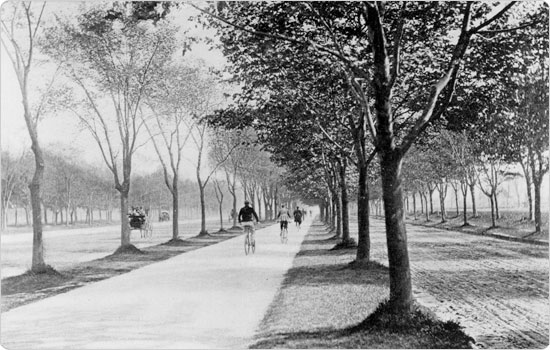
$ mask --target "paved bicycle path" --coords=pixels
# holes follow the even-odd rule
[[[11,310],[1,315],[0,343],[7,349],[53,348],[58,349],[95,348],[124,349],[209,348],[245,348],[251,343],[255,331],[277,291],[299,248],[310,223],[306,221],[299,232],[292,224],[287,245],[280,244],[278,225],[273,225],[257,231],[256,238],[257,246],[255,255],[244,256],[243,236],[238,237],[175,257],[125,274]]]

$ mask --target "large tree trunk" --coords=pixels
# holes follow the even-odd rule
[[[459,210],[460,209],[459,206],[458,193],[459,189],[458,188],[458,184],[455,184],[455,186],[453,186],[453,189],[455,197],[456,216],[457,217],[458,217],[460,213]]]
[[[330,201],[325,199],[324,204],[325,215],[324,213],[325,220],[325,223],[330,227]]]
[[[428,199],[428,195],[425,191],[425,193],[423,193],[424,199],[425,209],[426,221],[430,222],[430,213],[431,213],[428,206],[429,204]],[[428,190],[427,192],[429,192]]]
[[[335,207],[336,221],[336,237],[341,238],[342,236],[342,215],[341,198],[339,194],[337,194],[337,191],[334,191],[333,200],[333,207]]]
[[[470,189],[472,205],[472,210],[473,216],[474,218],[478,216],[477,213],[475,197],[475,184],[471,184],[470,186],[469,184]]]
[[[417,220],[416,202],[416,192],[413,192],[412,196],[413,200],[413,208],[414,220]]]
[[[41,194],[41,189],[44,170],[44,161],[42,151],[38,143],[36,135],[31,133],[32,146],[31,147],[35,157],[35,170],[32,181],[29,185],[31,201],[33,228],[33,251],[32,256],[31,271],[36,272],[40,272],[46,270],[46,265],[44,260],[42,230],[41,205],[42,201]],[[30,113],[27,118],[30,120]],[[26,100],[26,96],[24,96],[24,100]]]
[[[541,203],[541,185],[545,174],[547,170],[542,167],[544,157],[540,149],[535,151],[531,151],[531,165],[534,189],[535,201],[534,209],[535,227],[535,232],[540,233],[542,226]]]
[[[201,218],[201,230],[199,234],[202,235],[208,234],[207,230],[206,229],[205,208],[205,201],[204,188],[200,182],[199,185],[200,204]]]
[[[440,210],[441,212],[441,223],[445,223],[447,221],[446,218],[446,212],[445,201],[447,193],[447,185],[443,183],[441,183],[439,187]]]
[[[262,200],[259,188],[257,188],[256,191],[256,195],[258,206],[258,207],[257,213],[260,220],[262,217],[262,206],[261,204]],[[265,211],[265,208],[264,209]]]
[[[412,288],[408,253],[406,227],[404,220],[403,203],[403,196],[401,182],[401,169],[402,159],[396,151],[385,151],[380,154],[381,158],[381,174],[385,216],[385,220],[388,254],[390,274],[390,303],[393,309],[400,312],[407,313],[411,311],[413,303]]]
[[[1,213],[1,227],[2,229],[6,229],[7,225],[7,205],[3,203],[3,205]]]
[[[466,183],[461,183],[461,190],[463,197],[463,226],[467,226],[468,225],[467,216],[467,201],[468,187]]]
[[[342,241],[346,243],[350,241],[349,220],[349,215],[348,204],[349,206],[348,193],[346,179],[346,168],[345,163],[340,167],[340,179],[341,201],[342,223]]]
[[[491,208],[491,220],[492,224],[491,228],[495,228],[496,226],[495,210],[494,197],[492,194],[488,196],[490,200]]]
[[[171,190],[172,198],[172,239],[175,240],[179,238],[179,197],[178,180],[175,176],[172,182],[172,192]]]
[[[541,231],[542,224],[541,205],[541,194],[540,196],[541,189],[542,175],[539,180],[535,178],[533,182],[534,186],[535,202],[534,219],[535,217],[535,232],[540,233]]]
[[[428,184],[429,195],[430,213],[430,214],[434,214],[433,203],[433,193],[435,190],[435,185],[433,188],[432,185]]]
[[[222,231],[224,230],[223,221],[223,197],[222,197],[219,203],[219,211],[220,227],[220,231]]]
[[[532,191],[532,187],[531,174],[530,169],[528,164],[524,164],[524,162],[520,160],[520,164],[524,173],[524,177],[526,182],[526,188],[528,200],[529,214],[528,219],[533,221],[534,217],[533,204]]]
[[[339,199],[333,196],[332,196],[330,204],[331,231],[332,229],[333,231],[337,229],[337,221],[336,223],[337,216],[337,212],[336,203],[338,200]],[[289,203],[289,208],[291,208],[290,205]]]
[[[370,259],[370,244],[371,246],[369,227],[369,210],[368,173],[368,165],[364,162],[359,163],[358,194],[357,200],[358,222],[358,244],[356,258],[356,262],[368,262]]]
[[[130,233],[131,233],[128,221],[128,190],[124,191],[119,191],[120,195],[120,207],[121,229],[121,247],[127,247],[131,245],[130,237]],[[92,216],[91,209],[90,211],[90,219]]]
[[[499,209],[498,200],[496,192],[496,188],[495,191],[493,195],[494,199],[495,207],[496,219],[500,219],[500,214]]]

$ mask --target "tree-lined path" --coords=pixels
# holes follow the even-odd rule
[[[468,334],[474,337],[479,346],[493,348],[542,348],[548,345],[550,320],[549,293],[549,270],[548,247],[500,240],[488,237],[474,236],[450,231],[408,225],[412,277],[415,290],[415,297],[437,314],[440,318],[458,320]],[[373,259],[387,265],[384,226],[383,221],[373,220],[371,224]]]
[[[50,348],[134,348],[243,348],[250,344],[255,331],[291,264],[309,227],[307,221],[299,232],[292,225],[290,229],[288,244],[284,245],[280,242],[278,224],[257,231],[257,249],[254,255],[245,256],[243,248],[243,236],[184,254],[162,262],[153,264],[135,271],[14,309],[2,314],[1,344],[9,349]]]

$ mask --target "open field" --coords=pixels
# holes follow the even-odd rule
[[[75,264],[101,258],[114,252],[120,245],[120,226],[105,226],[47,231],[43,233],[45,262],[56,269],[65,269]],[[32,255],[32,232],[1,236],[1,248],[0,248],[2,264],[1,272],[2,278],[22,274],[30,268]],[[154,223],[153,238],[141,238],[139,230],[133,230],[131,234],[132,243],[140,249],[168,241],[171,237],[171,221],[161,223]],[[180,222],[180,236],[184,238],[196,235],[200,230],[200,223],[195,219],[194,221]],[[210,219],[207,223],[207,230],[216,232],[219,228],[219,221]]]

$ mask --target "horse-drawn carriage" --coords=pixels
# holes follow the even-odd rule
[[[168,221],[170,220],[170,213],[168,211],[164,210],[162,210],[159,214],[159,222]]]
[[[131,212],[128,215],[129,221],[129,225],[131,230],[139,230],[141,238],[151,238],[153,231],[153,226],[150,220],[144,211],[140,208],[132,208]]]

